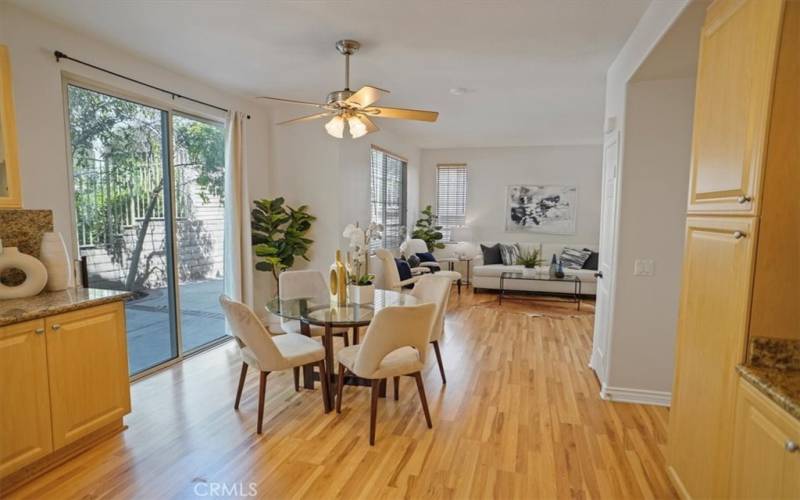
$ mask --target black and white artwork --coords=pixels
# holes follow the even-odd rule
[[[574,234],[576,230],[576,218],[577,188],[573,186],[545,185],[515,185],[507,187],[506,200],[506,231],[558,234]]]

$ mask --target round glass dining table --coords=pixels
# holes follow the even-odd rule
[[[325,363],[329,378],[326,411],[330,411],[334,406],[335,387],[336,383],[333,344],[333,332],[342,328],[352,328],[354,332],[353,339],[354,343],[358,343],[359,327],[368,326],[377,311],[387,307],[416,305],[420,302],[411,295],[385,290],[376,290],[371,304],[355,304],[349,303],[341,306],[332,301],[326,290],[313,297],[282,299],[277,297],[268,302],[266,307],[269,312],[285,319],[299,321],[302,333],[310,337],[310,325],[322,327],[326,330],[322,339],[325,352]],[[304,379],[304,387],[314,389],[314,379],[318,377],[311,366],[303,367]],[[344,383],[351,385],[370,385],[369,381],[353,376],[347,376]],[[385,396],[385,386],[380,390]]]

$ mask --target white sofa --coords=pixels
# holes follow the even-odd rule
[[[481,251],[473,261],[471,276],[472,287],[476,290],[500,290],[500,277],[503,272],[522,272],[524,266],[518,265],[507,266],[502,264],[484,265]],[[508,290],[529,291],[555,293],[573,293],[573,283],[532,280],[505,280],[505,287]],[[595,270],[582,269],[578,270],[564,268],[565,275],[577,276],[581,281],[581,294],[586,295],[596,295],[596,283]],[[597,251],[597,245],[581,244],[564,244],[542,243],[543,262],[542,266],[548,269],[553,253],[559,258],[564,247],[585,248]],[[523,250],[540,247],[538,243],[519,243]],[[498,242],[489,242],[482,245],[491,246]],[[499,242],[506,245],[510,242]]]

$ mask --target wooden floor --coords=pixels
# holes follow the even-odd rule
[[[431,351],[424,377],[434,428],[427,430],[413,379],[402,379],[399,402],[389,397],[379,403],[376,447],[368,444],[369,388],[345,386],[342,414],[324,414],[319,390],[294,392],[291,372],[269,375],[264,436],[255,435],[258,375],[250,372],[239,412],[232,410],[240,363],[232,342],[133,384],[133,413],[125,419],[129,429],[15,492],[16,496],[34,498],[192,498],[209,493],[215,484],[250,492],[253,487],[261,498],[521,498],[554,497],[607,498],[676,497],[663,469],[668,412],[665,408],[600,401],[598,383],[587,365],[592,341],[592,304],[579,313],[572,304],[507,300],[498,308],[495,296],[465,291],[460,297],[453,294],[442,346],[449,384],[443,386]]]

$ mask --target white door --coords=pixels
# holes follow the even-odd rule
[[[604,144],[602,199],[598,274],[596,296],[596,309],[593,342],[593,350],[589,364],[595,371],[602,385],[607,382],[607,377],[609,334],[611,315],[612,268],[615,254],[617,215],[617,187],[619,156],[619,133],[616,129],[613,133],[607,135]]]

